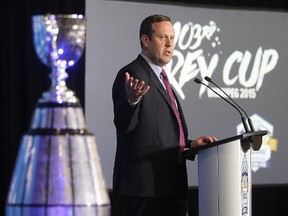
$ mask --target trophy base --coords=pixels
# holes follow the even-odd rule
[[[85,121],[83,110],[79,102],[68,100],[62,103],[51,96],[51,93],[46,93],[46,100],[39,100],[33,115],[29,131],[22,138],[14,171],[6,205],[6,215],[9,216],[48,216],[63,215],[86,216],[110,216],[110,200],[107,192],[96,141],[94,135],[88,131]]]

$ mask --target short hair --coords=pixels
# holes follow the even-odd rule
[[[152,26],[154,23],[159,22],[167,21],[171,22],[171,21],[170,17],[164,15],[154,14],[156,15],[151,15],[145,18],[142,22],[140,26],[140,28],[139,35],[141,48],[143,48],[143,45],[141,40],[141,36],[144,34],[148,36],[149,40],[153,39],[152,38],[152,32],[153,34]]]

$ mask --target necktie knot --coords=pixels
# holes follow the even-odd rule
[[[166,73],[164,69],[163,68],[160,74],[162,75],[162,76],[164,80],[168,80],[167,74]]]

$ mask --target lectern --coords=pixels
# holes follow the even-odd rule
[[[189,159],[189,157],[197,152],[198,156],[199,208],[199,216],[252,216],[251,205],[251,190],[252,176],[250,164],[251,162],[251,150],[257,151],[261,148],[262,142],[262,137],[267,134],[267,131],[258,131],[256,132],[250,132],[220,140],[214,143],[210,144],[186,151],[184,155]]]

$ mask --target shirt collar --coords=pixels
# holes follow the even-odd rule
[[[140,54],[146,61],[150,66],[157,76],[159,79],[160,77],[160,73],[162,72],[163,68],[151,61],[144,53],[140,53]]]

